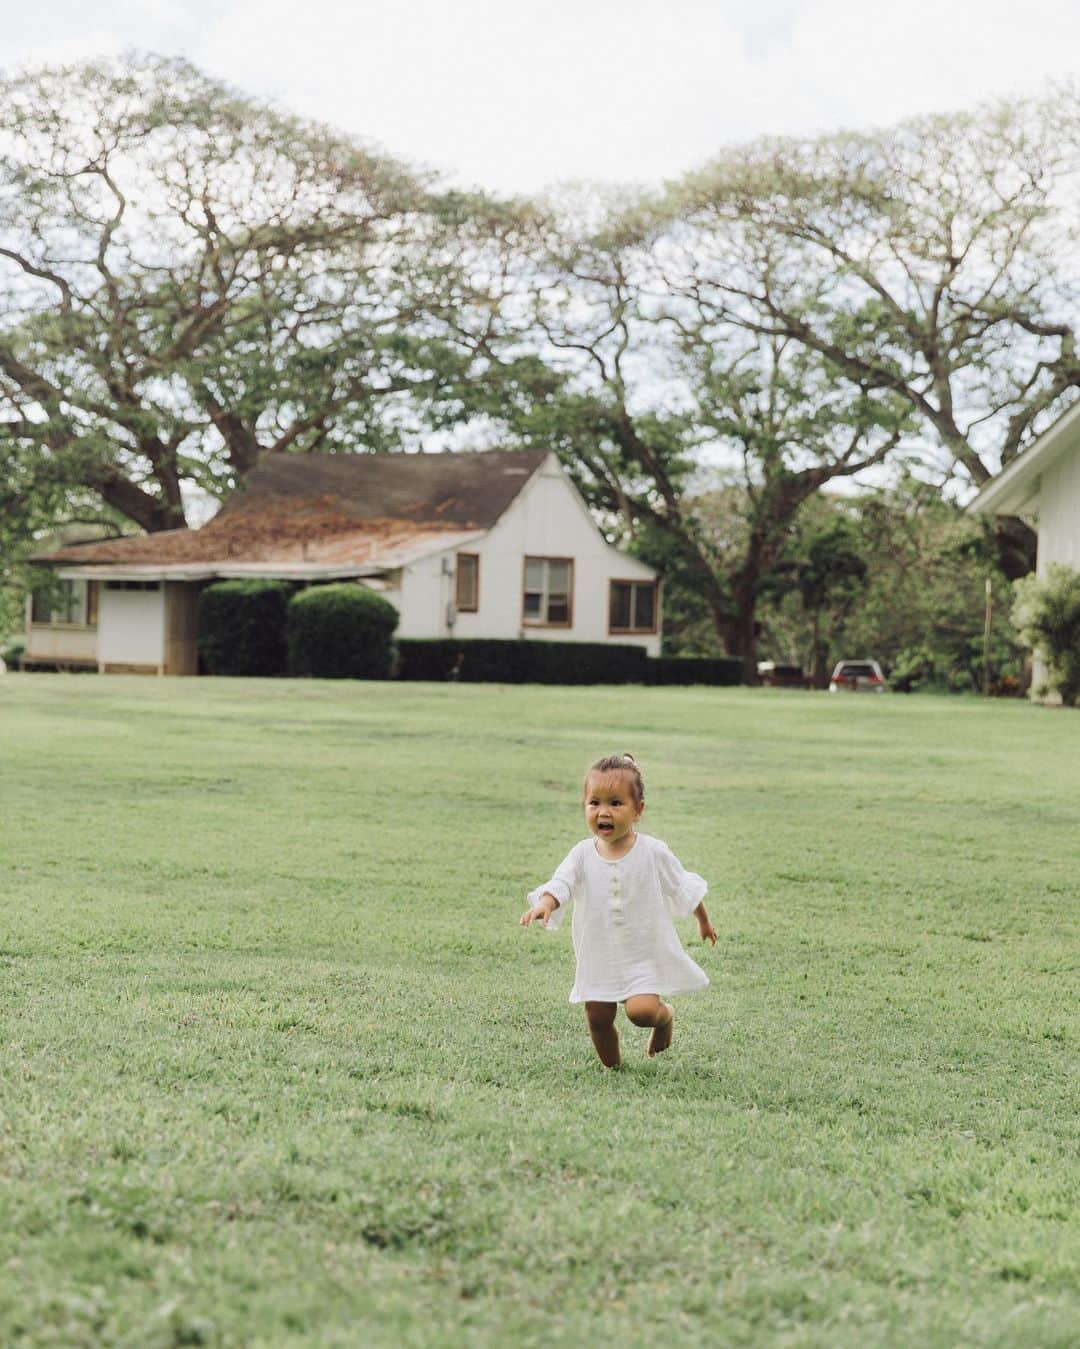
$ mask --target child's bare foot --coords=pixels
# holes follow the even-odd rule
[[[674,1009],[665,1004],[661,1004],[667,1011],[667,1018],[653,1029],[649,1039],[647,1051],[648,1057],[654,1057],[668,1048],[672,1042],[673,1034]]]

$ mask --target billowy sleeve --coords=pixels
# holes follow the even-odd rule
[[[540,903],[543,893],[551,893],[558,901],[558,906],[550,916],[545,926],[550,931],[556,930],[561,926],[572,903],[581,880],[580,845],[578,845],[563,859],[550,879],[527,895],[527,907],[531,908]]]
[[[707,894],[708,886],[701,876],[686,870],[668,846],[657,840],[656,863],[661,893],[673,916],[682,918],[690,916]]]

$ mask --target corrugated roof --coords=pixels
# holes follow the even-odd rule
[[[492,527],[547,456],[544,450],[443,454],[267,455],[206,526],[197,530],[184,529],[71,546],[37,556],[38,561],[75,564],[148,564],[242,562],[312,562],[398,566],[423,553],[457,545],[463,535],[481,533]]]

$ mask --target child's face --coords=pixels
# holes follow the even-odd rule
[[[609,845],[616,845],[632,832],[634,823],[641,817],[645,802],[635,802],[633,778],[629,774],[617,772],[601,774],[592,771],[586,780],[584,799],[585,818],[589,831]]]

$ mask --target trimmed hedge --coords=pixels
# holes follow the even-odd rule
[[[289,673],[293,675],[326,678],[386,679],[390,676],[392,660],[392,635],[398,623],[398,610],[381,596],[357,583],[343,582],[311,587],[294,595],[288,606],[286,625]]]
[[[440,680],[457,679],[466,682],[538,683],[545,684],[617,684],[649,682],[649,660],[643,648],[627,644],[552,642],[537,640],[484,639],[402,639],[397,642],[399,678],[406,680]]]
[[[279,580],[238,580],[217,581],[203,589],[199,596],[197,610],[197,648],[205,668],[213,675],[236,676],[268,676],[285,674],[287,666],[285,635],[286,611],[293,587]]]
[[[660,657],[650,661],[653,683],[664,685],[691,685],[702,684],[718,686],[739,685],[742,681],[742,661],[735,657]]]

